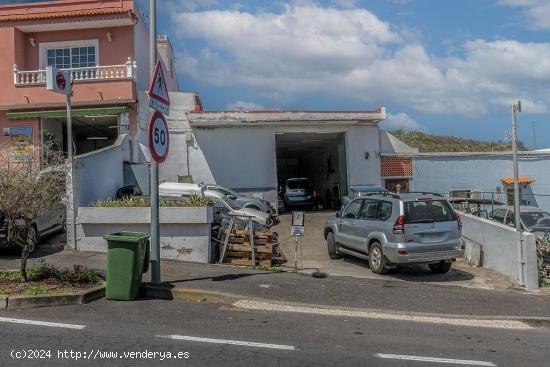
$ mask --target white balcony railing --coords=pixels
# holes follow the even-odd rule
[[[128,58],[127,63],[120,65],[101,66],[63,69],[64,70],[69,71],[73,82],[108,80],[127,79],[136,79],[136,62]],[[17,65],[13,65],[14,86],[25,86],[45,84],[46,82],[46,70],[22,71],[17,69]]]

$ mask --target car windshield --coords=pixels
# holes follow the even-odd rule
[[[449,204],[444,200],[419,200],[415,201],[404,202],[405,216],[405,223],[423,223],[444,222],[453,220],[453,212]]]
[[[234,210],[238,210],[242,209],[242,207],[229,197],[225,196],[223,199],[223,201],[227,204]]]
[[[288,180],[287,183],[287,187],[292,190],[298,189],[302,189],[306,190],[309,189],[309,180],[305,179],[301,180]]]
[[[526,227],[541,226],[550,226],[550,213],[546,212],[521,212],[520,215],[522,221]]]

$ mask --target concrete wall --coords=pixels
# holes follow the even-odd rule
[[[453,189],[470,189],[494,192],[497,186],[502,187],[501,178],[505,176],[513,177],[511,155],[448,155],[414,156],[413,163],[413,190],[418,191],[424,191],[447,192]],[[550,155],[546,154],[531,154],[529,155],[520,155],[519,164],[519,170],[520,176],[528,176],[534,178],[536,182],[531,185],[534,194],[550,194]],[[550,209],[550,196],[545,197],[537,196],[536,200],[538,205],[543,208]],[[507,200],[503,195],[502,200]]]
[[[518,252],[517,237],[515,230],[508,226],[474,216],[461,213],[461,217],[463,222],[463,235],[466,240],[466,253],[476,252],[471,248],[481,247],[481,265],[503,274],[520,283],[520,265]],[[524,265],[523,272],[524,284],[519,284],[524,286],[528,289],[538,289],[538,283],[536,247],[535,235],[524,231],[523,235],[522,248]]]
[[[213,208],[160,208],[160,234],[161,258],[204,263],[209,263],[212,259],[212,250],[210,238],[211,234],[211,223],[213,219]],[[107,252],[107,244],[103,237],[103,235],[124,231],[150,232],[150,208],[85,208],[79,208],[79,214],[77,222],[77,250],[82,251]]]
[[[76,190],[75,201],[79,207],[87,206],[96,201],[111,198],[116,198],[116,191],[124,185],[123,162],[129,160],[130,150],[128,135],[120,135],[114,145],[94,152],[75,157],[75,186]]]
[[[374,184],[378,185],[381,183],[380,164],[380,159],[379,155],[380,149],[378,131],[378,127],[374,126],[351,126],[343,128],[346,133],[347,167],[348,173],[348,186],[357,185]],[[369,158],[365,160],[365,153],[369,152]]]

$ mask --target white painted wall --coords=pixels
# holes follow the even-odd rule
[[[502,224],[467,214],[461,213],[463,225],[463,235],[466,241],[467,252],[471,246],[481,246],[482,250],[482,266],[492,269],[511,278],[519,283],[520,266],[518,252],[518,247],[516,233],[514,229]],[[538,289],[538,283],[536,247],[535,235],[524,231],[523,236],[522,246],[524,265],[524,284],[519,284],[524,286],[528,289]]]
[[[89,153],[75,157],[75,202],[80,207],[85,207],[96,201],[116,197],[116,191],[124,185],[123,168],[123,162],[128,161],[130,152],[129,137],[126,135],[120,135],[114,145]]]

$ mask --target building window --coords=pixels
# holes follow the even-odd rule
[[[41,68],[45,68],[47,66],[54,66],[61,69],[74,68],[94,67],[98,65],[98,40],[92,40],[90,41],[60,42],[42,43],[40,45],[40,54]]]

